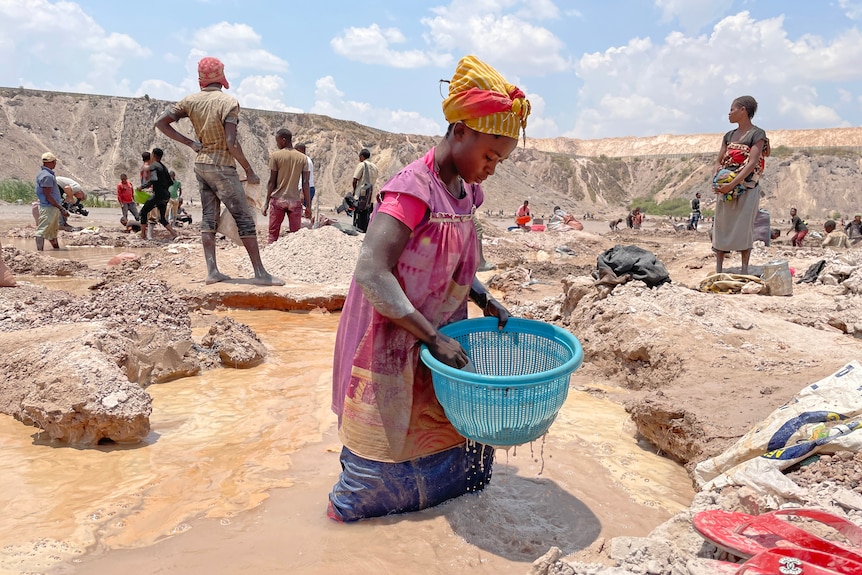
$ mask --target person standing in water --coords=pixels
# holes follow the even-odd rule
[[[494,447],[467,443],[447,419],[435,395],[430,371],[419,359],[420,344],[425,343],[435,358],[458,369],[468,365],[468,355],[456,341],[440,333],[439,327],[466,318],[468,297],[503,326],[510,316],[504,306],[492,298],[475,275],[480,259],[473,214],[484,202],[482,184],[514,150],[531,109],[522,91],[507,82],[496,70],[471,55],[460,60],[442,107],[448,126],[445,136],[423,157],[409,164],[382,186],[342,312],[335,343],[332,408],[338,417],[339,434],[344,446],[341,455],[342,472],[329,497],[328,517],[338,521],[351,521],[423,509],[470,492],[482,490],[491,478]]]

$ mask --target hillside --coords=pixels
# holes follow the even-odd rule
[[[569,139],[528,139],[486,184],[486,209],[512,213],[525,198],[530,200],[536,214],[548,213],[556,203],[577,214],[593,212],[603,216],[618,215],[633,198],[647,196],[659,201],[709,191],[708,181],[721,134],[662,135],[645,138],[615,138],[589,141]],[[152,129],[153,121],[170,103],[148,98],[128,98],[0,88],[0,138],[5,152],[0,158],[0,178],[34,179],[42,152],[49,149],[59,156],[58,173],[79,180],[87,190],[102,190],[110,198],[121,173],[126,172],[134,182],[140,162],[140,152],[158,145],[166,150],[166,162],[186,185],[186,194],[194,197],[193,153]],[[315,183],[324,207],[335,204],[350,187],[359,148],[367,147],[385,179],[433,146],[435,137],[391,133],[319,115],[242,110],[239,133],[245,152],[264,181],[268,176],[267,162],[277,128],[288,127],[295,133],[294,142],[305,142],[315,163]],[[828,130],[768,131],[776,152],[769,161],[763,183],[765,207],[783,216],[792,204],[806,217],[821,218],[835,211],[846,214],[862,209],[854,192],[862,186],[862,154],[862,127]],[[190,133],[191,125],[184,119],[178,127]]]

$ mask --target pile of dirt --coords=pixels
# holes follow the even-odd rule
[[[276,242],[261,249],[261,256],[269,273],[290,281],[312,284],[327,284],[331,286],[348,286],[352,278],[364,236],[347,234],[334,226],[327,225],[314,229],[302,227],[297,232],[283,234]],[[235,262],[238,268],[246,273],[252,273],[252,267],[245,252],[236,255]]]

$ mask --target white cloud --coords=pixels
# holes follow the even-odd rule
[[[482,0],[481,7],[476,7],[477,1],[455,0],[447,6],[431,9],[436,16],[422,19],[422,24],[427,27],[426,42],[448,51],[462,54],[471,53],[495,63],[505,62],[507,69],[522,75],[541,75],[568,70],[572,67],[569,57],[565,55],[566,45],[548,29],[528,22],[514,14],[505,14],[504,10],[510,8],[516,2],[499,2]],[[546,9],[536,13],[542,17],[557,16],[556,11],[550,10],[551,3],[540,2],[537,7]]]
[[[862,60],[862,39],[858,30],[850,29],[829,40],[808,34],[794,41],[788,38],[782,17],[756,20],[746,11],[718,21],[709,35],[688,35],[673,31],[661,43],[645,38],[635,38],[626,45],[583,56],[577,64],[577,74],[583,81],[575,126],[564,135],[581,138],[721,130],[730,101],[739,95],[752,94],[761,104],[759,117],[765,117],[784,128],[829,127],[843,124],[843,119],[812,89],[817,82],[838,82],[862,79],[862,71],[854,62]],[[744,60],[740,60],[739,46],[745,46]],[[799,98],[799,104],[794,106],[791,100]]]
[[[858,20],[862,19],[862,2],[847,0],[839,0],[838,3],[839,7],[843,10],[848,18],[852,20]]]
[[[559,128],[555,121],[544,116],[546,107],[544,98],[539,94],[526,91],[526,96],[531,105],[531,113],[528,118],[526,132],[527,138],[547,138],[556,137],[559,133]]]
[[[453,58],[449,55],[431,51],[413,50],[398,51],[391,48],[392,44],[404,43],[406,39],[399,29],[393,28],[382,29],[376,23],[366,28],[349,28],[342,35],[332,39],[330,43],[335,52],[351,60],[367,63],[388,65],[398,68],[417,68],[431,65],[436,66],[446,66],[450,64]]]
[[[560,12],[558,7],[550,0],[534,0],[532,1],[523,3],[523,7],[516,12],[517,17],[527,20],[554,20],[560,17]]]
[[[384,130],[398,133],[436,135],[441,135],[446,128],[436,121],[426,118],[419,113],[402,110],[393,110],[385,108],[375,108],[370,103],[347,100],[343,92],[339,90],[333,76],[325,76],[316,81],[315,102],[309,112],[353,121],[369,126]]]
[[[108,33],[74,2],[59,1],[52,4],[46,0],[5,0],[0,3],[0,68],[5,70],[4,75],[17,72],[25,77],[37,67],[42,77],[75,77],[83,79],[76,84],[81,89],[113,93],[119,68],[125,61],[150,57],[150,51],[139,44],[127,34]],[[43,89],[67,89],[65,87],[49,83],[38,85]]]
[[[193,48],[190,58],[194,60],[195,74],[197,62],[203,56],[215,56],[222,60],[225,65],[225,71],[230,82],[229,72],[239,70],[249,70],[275,72],[285,72],[288,68],[288,64],[285,60],[266,50],[262,46],[262,38],[252,27],[246,24],[232,24],[225,22],[221,22],[214,25],[195,31],[190,42]]]
[[[288,106],[284,103],[285,82],[281,77],[274,75],[264,76],[246,76],[236,88],[235,95],[243,108],[250,108],[286,112],[302,113],[301,109]]]
[[[734,0],[655,0],[656,6],[662,9],[663,21],[670,22],[676,19],[686,32],[696,33],[725,14],[732,6]]]
[[[781,97],[778,103],[778,111],[785,116],[795,116],[800,118],[806,123],[813,125],[829,125],[836,126],[847,125],[833,109],[827,106],[817,104],[817,93],[815,88],[804,86],[795,88],[790,94]]]
[[[156,99],[164,100],[173,102],[181,99],[191,91],[183,86],[176,86],[160,79],[152,79],[143,81],[134,93],[134,97],[141,97],[146,95]]]

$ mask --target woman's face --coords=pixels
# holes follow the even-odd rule
[[[497,165],[508,158],[517,145],[517,140],[509,137],[486,134],[475,131],[463,124],[458,124],[453,129],[452,154],[458,173],[466,183],[480,183],[495,173]]]
[[[740,104],[735,103],[732,104],[729,112],[728,117],[730,123],[737,123],[742,120],[748,117],[745,107]]]

